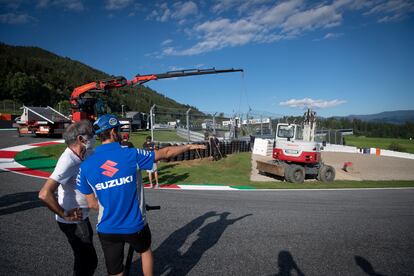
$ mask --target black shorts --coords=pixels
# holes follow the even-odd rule
[[[124,256],[124,247],[125,243],[129,244],[133,247],[136,252],[141,253],[145,252],[150,248],[151,242],[151,232],[147,223],[142,230],[136,233],[130,234],[110,234],[98,233],[98,234],[104,254],[107,270],[108,274],[112,275],[117,274],[122,272],[124,268],[123,264]]]

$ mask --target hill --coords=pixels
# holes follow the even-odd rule
[[[397,111],[390,111],[367,115],[350,115],[345,118],[347,118],[351,120],[356,119],[367,122],[389,123],[392,124],[403,124],[407,122],[414,122],[414,110],[399,110]]]
[[[60,103],[63,110],[69,111],[69,98],[74,88],[89,82],[112,77],[104,72],[95,69],[82,63],[69,58],[60,56],[40,48],[36,47],[13,46],[0,43],[0,101],[8,99],[30,106],[50,106],[55,107]],[[124,88],[110,91],[105,97],[109,108],[108,112],[120,112],[122,104],[129,110],[148,112],[150,108],[153,104],[174,108],[187,109],[190,107],[194,110],[198,110],[194,107],[179,103],[145,86],[141,86],[136,88]]]

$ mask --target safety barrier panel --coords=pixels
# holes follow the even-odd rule
[[[360,150],[356,147],[351,146],[347,146],[332,144],[325,144],[327,145],[323,147],[323,151],[328,152],[339,152],[356,153],[360,153]]]
[[[388,150],[386,150],[378,148],[360,148],[349,146],[335,145],[331,144],[327,144],[324,148],[323,151],[330,152],[339,152],[352,153],[369,154],[379,156],[384,156],[402,158],[410,159],[414,159],[414,154],[404,152],[400,152]]]
[[[177,128],[177,135],[181,137],[181,138],[188,139],[188,134],[190,134],[190,141],[200,142],[205,140],[205,138],[204,134],[198,132],[192,131],[190,129],[189,133],[188,130],[184,128]]]
[[[256,154],[264,156],[270,156],[272,155],[274,140],[272,139],[268,139],[256,138],[254,141],[253,154]]]

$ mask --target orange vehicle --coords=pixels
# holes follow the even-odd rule
[[[201,75],[234,72],[243,72],[243,69],[227,69],[217,70],[214,68],[209,69],[190,69],[174,71],[158,74],[140,75],[136,75],[132,80],[128,80],[124,77],[120,76],[109,79],[101,80],[89,83],[78,87],[73,90],[70,101],[72,108],[72,120],[75,121],[86,119],[93,121],[100,115],[105,113],[106,108],[104,103],[98,96],[99,93],[104,93],[112,89],[128,86],[133,86],[140,85],[149,81],[170,78]]]

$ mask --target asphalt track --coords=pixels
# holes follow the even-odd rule
[[[397,190],[323,191],[200,191],[146,190],[146,203],[163,206],[160,211],[150,211],[149,218],[152,231],[156,275],[414,275],[414,189]],[[37,200],[37,192],[45,180],[0,171],[0,275],[71,275],[72,255],[68,244],[54,221],[53,215]],[[24,137],[20,139],[12,132],[0,131],[0,148],[44,140]],[[99,263],[96,275],[106,275],[101,247],[95,235],[95,243],[98,253]],[[137,273],[138,263],[135,255],[133,271]],[[96,223],[96,213],[92,213],[92,223]]]

